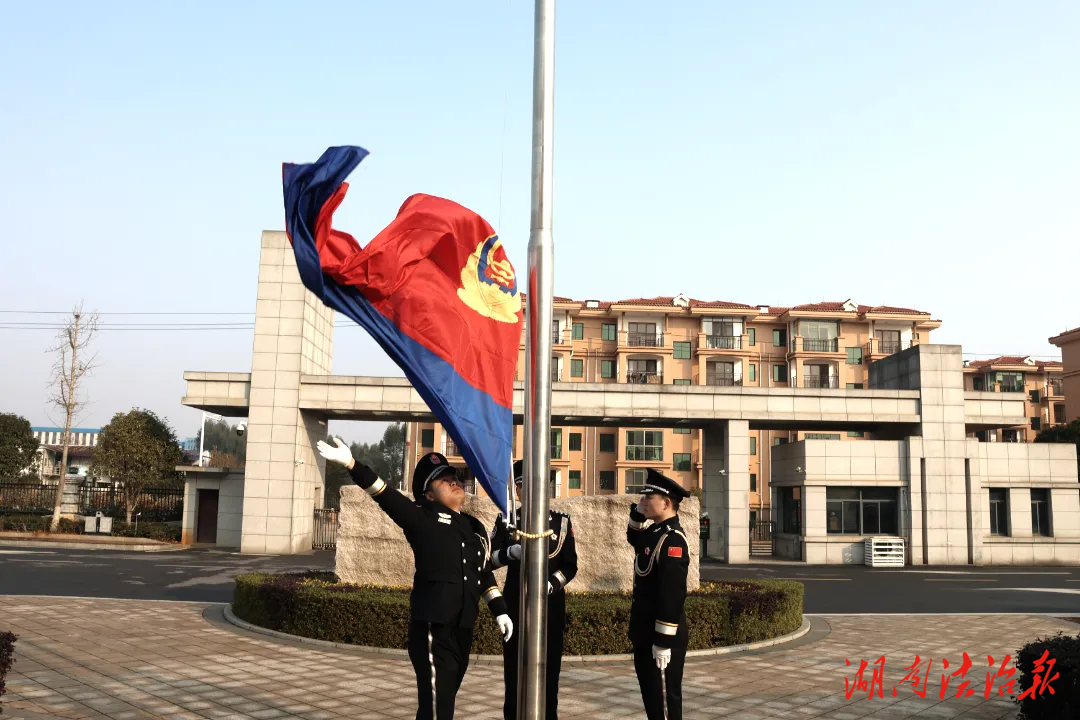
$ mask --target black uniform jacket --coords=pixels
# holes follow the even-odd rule
[[[677,516],[645,527],[645,517],[636,511],[636,506],[632,509],[626,537],[635,550],[634,570],[635,574],[629,632],[630,641],[636,646],[654,645],[665,648],[685,643],[687,634],[684,608],[689,564],[689,552],[687,540]]]
[[[367,492],[403,531],[414,552],[415,572],[411,601],[411,620],[442,624],[471,629],[477,620],[479,600],[483,599],[494,616],[506,614],[506,603],[496,583],[491,562],[489,538],[483,524],[471,515],[455,512],[438,503],[429,501],[422,497],[414,501],[389,486],[365,466],[356,462],[350,472],[354,481]]]
[[[565,592],[565,588],[575,577],[578,569],[576,547],[572,523],[569,515],[549,509],[549,527],[554,534],[549,540],[548,579],[552,586],[552,595]],[[491,547],[492,563],[495,568],[507,566],[507,574],[504,588],[508,597],[517,598],[520,594],[520,576],[521,562],[510,558],[507,552],[509,547],[519,542],[516,536],[516,528],[520,526],[520,508],[515,513],[515,526],[507,526],[501,518],[497,520],[492,535]]]

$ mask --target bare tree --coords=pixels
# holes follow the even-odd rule
[[[87,402],[82,385],[83,380],[96,366],[94,356],[87,357],[87,351],[98,330],[99,317],[96,312],[83,312],[81,301],[65,320],[62,328],[57,335],[57,344],[48,350],[56,356],[50,382],[50,403],[65,414],[63,448],[59,482],[56,493],[51,529],[54,533],[58,529],[66,478],[72,426],[83,410]]]

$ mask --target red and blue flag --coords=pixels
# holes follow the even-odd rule
[[[405,200],[395,219],[363,248],[351,235],[332,228],[333,214],[347,193],[346,178],[369,153],[360,147],[331,147],[313,164],[283,164],[283,184],[287,231],[303,284],[325,304],[363,326],[398,365],[455,442],[485,491],[505,514],[512,452],[513,414],[513,385],[523,325],[522,299],[514,270],[495,231],[481,216],[450,200],[418,193]]]

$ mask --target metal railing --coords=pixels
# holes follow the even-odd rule
[[[804,375],[804,388],[838,388],[839,384],[839,376]]]
[[[838,338],[826,339],[804,338],[795,338],[802,340],[801,349],[807,352],[839,352],[839,342]]]
[[[562,382],[562,372],[561,368],[552,368],[551,373],[551,382]]]
[[[1002,393],[1009,392],[1023,393],[1025,390],[1023,383],[1008,383],[1002,382],[998,384],[999,390],[997,391]]]
[[[561,330],[552,330],[552,345],[558,345],[563,344],[562,338],[563,334]]]
[[[742,378],[737,378],[732,375],[718,375],[708,374],[706,377],[706,385],[711,386],[721,386],[725,387],[742,386]]]
[[[706,347],[709,349],[726,349],[737,350],[742,348],[742,336],[736,336],[710,335],[706,337]]]
[[[628,445],[626,448],[626,461],[642,461],[663,462],[663,448],[660,446],[648,446]]]
[[[864,360],[868,362],[870,356],[886,356],[891,355],[914,346],[913,341],[895,340],[885,340],[873,339],[864,345]]]
[[[631,347],[664,347],[664,337],[663,333],[627,333],[627,345]]]
[[[0,484],[0,513],[47,514],[53,512],[57,486],[48,484],[26,484],[5,482]],[[142,513],[143,521],[173,521],[182,519],[184,490],[180,488],[152,488],[140,493],[136,503],[135,512]],[[92,514],[100,511],[110,517],[122,517],[126,510],[124,490],[113,486],[99,487],[85,485],[79,488],[79,514]]]
[[[1057,397],[1064,396],[1063,385],[1063,380],[1051,380],[1048,384],[1048,396]]]
[[[0,514],[20,514],[41,515],[53,513],[57,486],[44,484],[26,484],[11,482],[0,483]]]
[[[331,509],[314,509],[312,544],[312,550],[331,550],[336,549],[336,538],[338,526],[338,511]]]
[[[452,456],[459,457],[461,456],[461,453],[454,441],[447,437],[446,442],[445,451],[445,455],[448,457]]]
[[[662,373],[654,372],[628,372],[626,378],[626,382],[632,384],[663,384],[663,378]]]

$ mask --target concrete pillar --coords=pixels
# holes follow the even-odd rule
[[[747,421],[726,421],[708,425],[703,431],[703,482],[705,507],[712,522],[712,534],[709,545],[709,555],[730,563],[745,563],[749,561],[749,429]]]
[[[808,564],[826,564],[830,561],[827,555],[826,496],[826,487],[819,485],[810,486],[805,484],[801,489],[801,507],[804,551],[801,559]]]
[[[314,507],[322,505],[323,467],[313,445],[327,434],[326,417],[299,409],[300,377],[306,374],[331,374],[333,313],[303,287],[285,232],[267,232],[262,235],[249,406],[247,457],[245,473],[241,551],[247,553],[290,554],[311,549]]]

